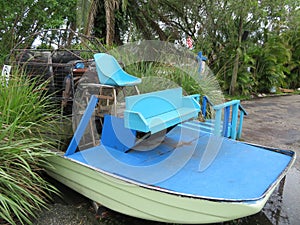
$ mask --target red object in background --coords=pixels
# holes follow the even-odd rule
[[[189,36],[186,41],[186,43],[189,49],[192,49],[193,47],[193,39]]]

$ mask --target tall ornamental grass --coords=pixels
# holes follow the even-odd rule
[[[51,192],[55,192],[55,188],[44,180],[41,174],[40,164],[45,163],[45,157],[49,156],[52,148],[54,148],[56,127],[57,123],[57,117],[50,100],[45,93],[46,84],[40,84],[36,81],[19,74],[15,74],[7,83],[0,75],[0,224],[30,224],[41,208],[46,205],[46,199]]]

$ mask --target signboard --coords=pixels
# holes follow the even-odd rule
[[[6,85],[8,85],[9,78],[11,69],[11,66],[9,65],[4,65],[2,71],[2,75],[5,79],[6,81]]]

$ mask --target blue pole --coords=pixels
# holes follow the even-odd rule
[[[206,61],[207,59],[204,55],[203,57],[202,51],[200,51],[197,56],[197,59],[199,63],[199,67],[198,71],[201,75],[202,67],[202,61]]]
[[[91,118],[95,108],[98,101],[98,99],[96,96],[92,95],[90,100],[84,113],[75,132],[71,141],[65,154],[65,156],[71,155],[71,154],[75,153],[77,147],[82,137],[89,122],[90,118]]]

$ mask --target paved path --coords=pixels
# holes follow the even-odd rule
[[[264,209],[266,216],[271,220],[272,224],[285,225],[296,225],[300,224],[300,170],[300,95],[291,95],[293,96],[270,97],[241,102],[243,106],[249,114],[245,119],[243,130],[242,138],[244,141],[283,149],[290,149],[296,151],[298,157],[293,167],[288,174],[285,181],[285,184],[278,189],[271,198]]]

